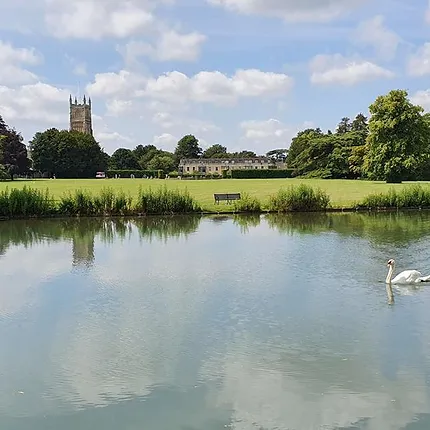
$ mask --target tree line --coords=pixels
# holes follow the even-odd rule
[[[392,90],[388,94],[380,96],[369,106],[370,119],[360,113],[352,120],[346,117],[341,120],[334,133],[329,130],[325,133],[319,128],[302,130],[292,140],[286,161],[288,167],[294,169],[294,176],[307,177],[350,179],[362,178],[390,182],[421,180],[430,180],[430,114],[425,112],[421,106],[412,104],[406,90]]]
[[[289,142],[285,142],[285,148],[273,149],[264,155],[278,161],[286,162],[286,167],[293,171],[293,176],[302,177],[352,179],[362,178],[392,182],[408,180],[430,180],[430,116],[421,106],[412,104],[406,90],[393,90],[379,97],[369,106],[370,118],[359,112],[354,119],[343,117],[334,131],[323,132],[320,128],[302,130]],[[93,136],[82,133],[52,128],[35,134],[27,148],[20,133],[6,125],[0,115],[0,179],[13,179],[14,175],[28,174],[31,168],[51,176],[67,178],[83,178],[94,177],[96,171],[117,170],[161,170],[166,173],[176,172],[180,158],[252,158],[258,155],[252,151],[230,152],[222,144],[214,144],[203,151],[196,136],[190,134],[180,138],[173,153],[151,145],[137,145],[134,149],[119,148],[111,155],[107,154]]]

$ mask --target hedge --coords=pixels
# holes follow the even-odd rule
[[[159,178],[163,178],[164,176],[163,171],[161,170],[107,170],[106,174],[108,178],[114,178],[116,174],[122,178],[129,178],[132,174],[137,178],[141,178],[145,176],[148,177]]]
[[[291,178],[294,171],[293,169],[243,169],[237,170],[233,169],[231,172],[231,177],[235,179],[260,179],[281,178]]]

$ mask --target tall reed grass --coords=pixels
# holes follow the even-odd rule
[[[241,195],[241,199],[235,201],[233,206],[235,211],[238,212],[242,212],[257,213],[261,212],[261,202],[256,198],[251,196],[246,192],[242,192]]]
[[[297,212],[324,211],[330,207],[330,199],[327,193],[318,188],[315,190],[311,187],[305,184],[301,184],[297,186],[291,186],[286,189],[280,189],[277,194],[269,196],[268,210],[274,212]]]
[[[135,208],[137,212],[148,214],[164,214],[189,213],[201,211],[201,207],[187,191],[170,190],[165,186],[153,191],[151,188],[147,189],[139,188],[137,202]]]
[[[392,187],[385,193],[376,193],[366,196],[362,201],[357,204],[358,207],[373,208],[430,208],[430,188],[423,188],[421,185],[415,184],[410,186],[405,187],[398,191]]]
[[[103,188],[98,195],[94,195],[85,190],[76,190],[73,194],[69,193],[62,196],[58,205],[58,213],[62,215],[75,216],[97,216],[120,215],[128,215],[133,213],[132,198],[128,196],[122,191],[116,194],[111,188]]]
[[[0,216],[12,218],[25,217],[40,217],[56,215],[61,216],[118,216],[144,214],[181,214],[201,211],[200,207],[187,191],[169,190],[165,187],[155,191],[140,189],[138,197],[135,202],[130,195],[126,195],[123,191],[116,192],[110,188],[103,188],[99,194],[95,195],[86,190],[79,189],[71,193],[66,193],[57,200],[50,197],[48,189],[44,192],[26,187],[19,189],[6,189],[0,192]]]
[[[49,195],[48,189],[44,192],[40,190],[32,189],[26,186],[21,189],[11,189],[7,188],[0,192],[0,216],[14,218],[21,217],[44,216],[53,215],[56,211],[56,205],[54,200]]]

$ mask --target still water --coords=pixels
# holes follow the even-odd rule
[[[309,430],[324,429],[419,430],[430,429],[430,286],[393,288],[394,304],[384,285],[388,258],[396,258],[396,273],[409,267],[430,274],[430,213],[397,214],[324,214],[287,216],[146,218],[135,220],[63,220],[0,222],[0,430],[224,430]]]

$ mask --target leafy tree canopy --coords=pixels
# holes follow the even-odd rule
[[[369,132],[366,143],[366,151],[363,169],[370,179],[381,180],[389,182],[399,182],[403,180],[414,179],[420,174],[428,163],[430,150],[430,130],[428,118],[423,112],[423,108],[414,104],[409,100],[407,90],[393,90],[384,96],[380,96],[368,107],[371,114],[369,122]]]
[[[42,132],[37,132],[30,143],[30,147],[33,163],[35,169],[50,175],[55,175],[59,178],[91,178],[95,176],[96,172],[106,170],[107,164],[107,156],[93,136],[75,131],[61,130],[62,131],[52,128]]]
[[[0,163],[10,176],[13,181],[14,174],[24,174],[28,172],[31,165],[30,159],[28,157],[27,149],[22,137],[16,130],[8,126],[0,115]]]

